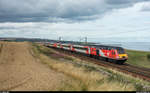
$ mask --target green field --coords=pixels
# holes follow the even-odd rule
[[[150,52],[139,51],[133,50],[126,50],[127,54],[128,54],[128,58],[127,63],[134,65],[143,67],[150,68]]]

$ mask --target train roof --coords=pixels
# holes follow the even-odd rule
[[[70,43],[66,42],[60,42],[58,43],[65,44],[70,44],[84,46],[88,46],[98,48],[110,48],[119,49],[123,49],[123,48],[118,46],[104,45],[105,44],[101,45],[103,44],[90,43],[86,44],[87,43],[76,43],[70,42],[72,43],[68,42]],[[53,41],[53,43],[54,43],[54,42]],[[56,42],[55,41],[55,43],[56,43]]]
[[[74,44],[74,45],[81,45],[81,46],[90,46],[90,47],[95,47],[95,48],[114,48],[114,49],[124,49],[122,47],[119,47],[119,46],[102,45],[102,44]],[[69,43],[68,43],[69,44]],[[73,43],[72,44],[73,44]]]
[[[124,49],[121,47],[116,46],[104,45],[90,45],[88,46],[92,46],[96,48],[109,48],[120,49]]]

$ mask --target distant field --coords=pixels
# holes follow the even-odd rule
[[[143,67],[150,68],[150,52],[139,51],[131,50],[126,50],[127,54],[128,54],[128,58],[127,63],[134,65]]]

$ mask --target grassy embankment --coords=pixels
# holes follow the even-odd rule
[[[139,51],[131,50],[126,50],[127,54],[128,54],[128,58],[127,63],[134,65],[143,67],[150,68],[150,52]]]
[[[37,58],[42,62],[47,65],[52,69],[56,71],[64,74],[72,79],[69,80],[65,82],[61,82],[63,83],[63,86],[62,86],[56,90],[61,90],[63,91],[68,90],[81,91],[83,90],[88,91],[92,90],[93,91],[148,91],[146,90],[150,91],[150,83],[140,79],[133,77],[129,75],[124,74],[115,70],[98,66],[92,63],[86,62],[80,59],[70,56],[63,55],[56,51],[54,51],[54,50],[40,45],[34,44],[33,45],[33,56]]]

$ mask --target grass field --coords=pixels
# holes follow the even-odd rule
[[[35,57],[39,58],[41,61],[42,62],[47,65],[52,69],[58,72],[60,72],[72,78],[74,80],[69,81],[68,79],[69,82],[63,82],[64,87],[63,85],[60,89],[57,90],[72,90],[77,91],[75,90],[82,91],[80,90],[93,91],[149,91],[150,89],[150,83],[145,81],[117,71],[113,69],[106,68],[98,66],[92,63],[86,62],[77,58],[71,56],[63,55],[56,51],[52,49],[42,46],[35,44],[33,44],[33,50],[35,54]]]
[[[130,50],[126,50],[127,54],[128,54],[128,58],[127,63],[134,65],[143,67],[150,68],[150,52],[138,51]]]

